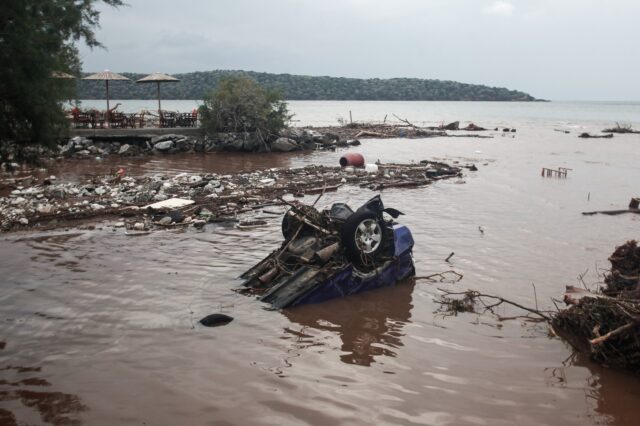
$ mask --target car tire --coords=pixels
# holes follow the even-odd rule
[[[284,215],[282,222],[282,233],[285,239],[288,240],[294,236],[300,225],[301,221],[294,217],[290,215],[288,211]]]
[[[356,212],[346,220],[341,229],[341,236],[343,244],[346,250],[347,258],[353,263],[357,265],[361,265],[374,262],[378,257],[386,252],[388,247],[388,234],[385,230],[384,222],[373,212],[367,210]]]

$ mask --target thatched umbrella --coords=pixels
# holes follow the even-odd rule
[[[180,79],[168,75],[157,72],[155,72],[136,81],[138,83],[157,83],[158,110],[158,111],[161,116],[161,108],[160,87],[160,83],[165,82],[178,82]]]
[[[93,74],[89,76],[83,78],[83,80],[104,80],[106,84],[106,91],[107,109],[106,120],[108,124],[109,118],[110,113],[109,109],[109,80],[129,80],[128,78],[116,73],[114,73],[106,69],[105,71]]]

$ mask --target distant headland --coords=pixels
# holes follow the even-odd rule
[[[366,79],[320,76],[309,76],[230,70],[215,70],[174,74],[181,82],[174,84],[163,84],[162,95],[164,99],[202,99],[206,93],[215,88],[218,82],[225,75],[244,74],[252,78],[265,87],[280,90],[286,100],[374,100],[397,101],[514,101],[527,102],[540,100],[524,92],[503,88],[433,79],[403,78],[380,79],[376,78]],[[133,81],[142,78],[145,74],[123,72],[132,82],[112,81],[110,85],[111,99],[156,99],[156,90],[154,85],[135,84]],[[93,82],[80,80],[78,84],[78,99],[102,99],[104,95],[104,87]]]

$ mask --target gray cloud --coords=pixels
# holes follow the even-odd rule
[[[558,99],[640,100],[640,86],[636,83],[640,62],[635,52],[640,30],[635,21],[640,15],[640,2],[620,0],[606,4],[596,0],[280,0],[193,0],[180,2],[161,0],[130,0],[130,6],[117,9],[103,8],[98,36],[108,50],[81,48],[85,71],[111,69],[117,71],[150,72],[159,71],[172,73],[216,69],[241,69],[281,73],[359,77],[410,77],[447,79],[524,90],[538,97]]]

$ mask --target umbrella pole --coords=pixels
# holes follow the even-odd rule
[[[106,127],[109,127],[110,118],[110,114],[109,107],[110,109],[109,100],[109,85],[108,81],[110,80],[105,80],[106,84],[106,93],[107,107],[106,118],[105,116]]]

